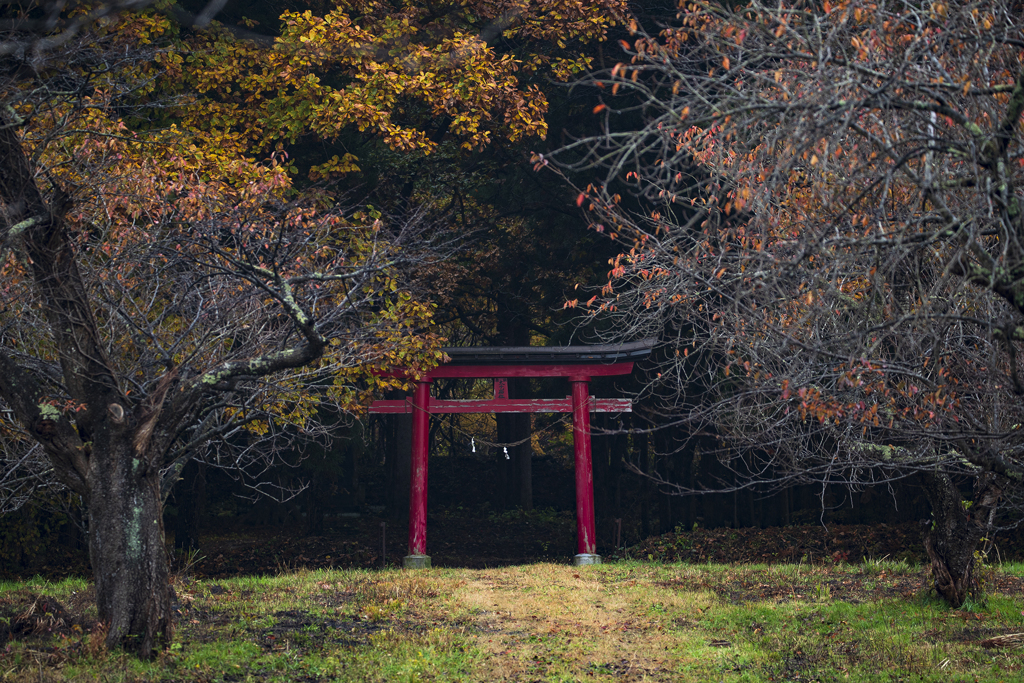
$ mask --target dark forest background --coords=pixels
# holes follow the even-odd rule
[[[547,137],[512,141],[496,137],[488,147],[467,151],[448,133],[450,121],[430,120],[420,126],[440,145],[432,155],[391,150],[378,139],[352,130],[331,141],[308,135],[286,146],[299,176],[336,154],[354,154],[361,170],[344,178],[340,191],[391,216],[426,211],[431,221],[450,225],[466,238],[458,253],[432,279],[435,322],[450,346],[509,346],[581,344],[600,338],[602,319],[581,316],[564,302],[599,290],[608,278],[608,261],[622,250],[621,245],[586,227],[571,186],[588,183],[584,173],[561,178],[537,172],[534,159],[599,131],[601,92],[537,71],[523,82],[538,87],[548,102]],[[679,496],[642,472],[691,490],[730,488],[750,473],[729,469],[716,457],[713,437],[694,436],[685,426],[671,426],[642,401],[630,415],[594,415],[594,480],[599,552],[608,553],[654,535],[680,530],[830,524],[929,523],[930,506],[915,477],[854,490],[807,484],[776,489],[768,482],[725,493]],[[291,464],[269,473],[285,501],[255,496],[250,484],[201,455],[186,466],[164,512],[168,541],[181,552],[197,548],[206,534],[272,528],[294,535],[318,536],[343,527],[348,519],[385,519],[399,538],[408,513],[409,421],[400,417],[365,416],[340,420],[329,437],[307,442],[298,438],[282,460]],[[529,510],[573,512],[572,440],[564,416],[501,416],[432,419],[428,501],[431,516],[460,509],[470,516]],[[0,575],[28,575],[60,557],[86,557],[84,516],[78,497],[65,491],[46,494],[0,519]],[[244,4],[228,3],[219,17],[223,24],[272,33],[282,11],[305,9],[310,3],[266,0]],[[593,69],[606,69],[625,57],[620,42],[631,35],[622,23],[609,29],[606,39],[574,42],[568,51],[589,58]],[[675,3],[641,0],[628,6],[639,23],[653,30],[673,20]],[[563,49],[551,43],[504,39],[499,32],[490,43],[521,60],[534,52],[550,55]],[[636,394],[646,377],[642,363],[632,380],[593,382],[592,393],[600,398]],[[556,382],[510,381],[513,398],[565,396],[569,388]],[[436,383],[433,394],[443,398],[481,398],[488,390],[487,381]],[[185,12],[198,12],[204,2],[181,2]]]

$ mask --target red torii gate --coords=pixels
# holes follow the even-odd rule
[[[630,399],[597,399],[589,395],[589,382],[592,377],[624,375],[632,372],[634,360],[650,353],[655,340],[646,340],[629,344],[617,345],[551,347],[468,347],[443,349],[452,361],[435,368],[417,380],[413,396],[402,400],[378,400],[371,405],[370,413],[412,413],[410,516],[409,527],[409,554],[402,560],[406,568],[430,567],[430,558],[426,553],[427,474],[429,442],[429,416],[433,414],[456,413],[512,413],[571,412],[573,416],[578,552],[573,562],[578,565],[601,563],[596,549],[591,450],[590,412],[631,412]],[[570,381],[572,394],[564,399],[508,399],[507,380],[513,377],[564,377]],[[487,400],[443,400],[430,397],[430,383],[440,378],[494,378],[494,398]]]

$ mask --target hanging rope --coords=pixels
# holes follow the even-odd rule
[[[543,435],[554,430],[559,427],[563,427],[571,423],[571,415],[565,415],[561,417],[555,422],[541,430],[536,431],[532,431],[530,435],[517,441],[509,442],[492,442],[482,438],[477,437],[475,433],[464,430],[455,423],[455,414],[450,414],[451,418],[449,422],[449,426],[451,430],[465,436],[469,436],[471,440],[471,452],[476,453],[476,441],[479,440],[482,446],[496,448],[502,448],[507,459],[509,459],[507,448],[519,446],[531,440],[535,436]]]
[[[557,421],[539,431],[531,431],[530,435],[517,441],[511,442],[492,442],[479,437],[479,440],[482,446],[503,449],[506,459],[509,459],[508,448],[519,446],[531,440],[535,435],[539,436],[552,431],[558,427],[563,427],[571,423],[572,415],[567,413],[562,415]],[[456,413],[450,413],[449,427],[452,431],[457,432],[463,436],[469,436],[471,440],[471,452],[476,453],[476,442],[478,438],[474,433],[467,431],[456,425],[455,420]],[[423,408],[413,405],[414,410],[424,410]]]

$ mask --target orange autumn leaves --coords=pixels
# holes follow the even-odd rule
[[[960,399],[971,393],[980,402],[988,387],[1005,391],[1010,380],[994,380],[975,339],[956,350],[957,338],[946,334],[932,353],[900,356],[897,328],[926,338],[953,318],[971,319],[989,306],[970,286],[986,288],[1013,304],[1013,283],[996,284],[1008,242],[997,237],[1013,232],[1015,208],[978,188],[1009,183],[1023,159],[1015,136],[1020,132],[1021,52],[1006,21],[996,21],[1000,3],[961,7],[855,2],[831,3],[814,13],[798,5],[750,3],[740,11],[713,3],[683,3],[677,25],[655,36],[640,34],[626,46],[633,58],[593,81],[607,96],[602,109],[616,110],[616,94],[648,101],[646,129],[617,146],[607,140],[606,168],[619,169],[614,178],[584,188],[576,202],[594,214],[592,228],[626,241],[628,250],[610,264],[608,285],[589,305],[606,314],[630,310],[686,310],[721,332],[720,378],[748,377],[758,391],[780,397],[808,420],[852,422],[873,428],[903,422],[921,428],[957,421]],[[786,381],[787,371],[761,363],[768,338],[832,357],[813,380]],[[623,201],[624,189],[641,199],[643,211]],[[1012,374],[1005,356],[997,365],[1001,373]],[[1005,219],[987,207],[1006,204]]]

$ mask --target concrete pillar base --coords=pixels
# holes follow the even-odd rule
[[[596,554],[576,554],[573,563],[575,566],[592,565],[601,564],[601,557]]]
[[[407,569],[425,569],[431,567],[431,560],[430,556],[422,555],[411,555],[403,557],[403,567]]]

